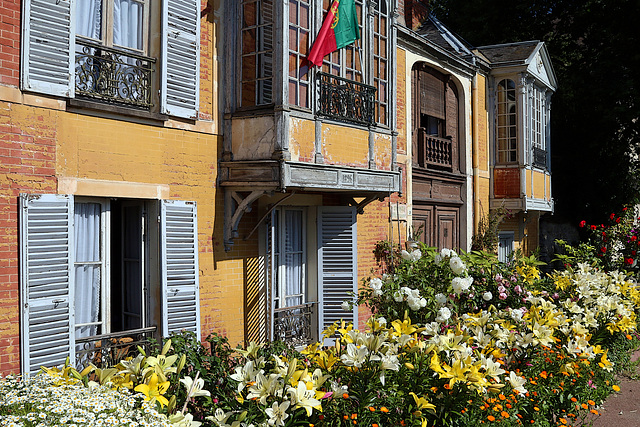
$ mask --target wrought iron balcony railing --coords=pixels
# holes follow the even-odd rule
[[[537,147],[533,147],[533,165],[536,167],[542,168],[546,168],[547,162],[547,154],[546,150]]]
[[[274,310],[274,319],[273,340],[277,340],[285,342],[296,347],[309,345],[314,339],[312,331],[312,325],[313,313],[316,303],[308,303],[300,305],[282,308]]]
[[[76,43],[75,66],[75,90],[76,96],[94,99],[104,102],[149,109],[152,105],[151,94],[152,75],[155,62],[155,58],[151,58],[117,49],[107,47],[91,42],[77,39]]]
[[[374,107],[376,88],[365,84],[332,75],[326,73],[321,72],[317,73],[320,89],[320,99],[318,111],[318,115],[338,120],[361,124],[369,125],[374,122]]]
[[[433,136],[428,134],[425,128],[418,128],[417,162],[420,167],[434,167],[447,170],[452,170],[453,163],[452,162],[453,158],[452,154],[453,148],[452,137],[443,138]]]
[[[137,347],[140,346],[148,352],[150,348],[150,341],[156,330],[156,326],[145,328],[86,337],[76,338],[76,366],[81,367],[85,367],[92,364],[100,368],[109,367],[113,366],[126,357],[137,354]]]

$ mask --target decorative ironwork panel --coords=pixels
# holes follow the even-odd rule
[[[546,168],[547,158],[547,154],[546,150],[538,148],[539,147],[533,147],[533,165],[536,167],[542,168]]]
[[[300,305],[278,309],[274,310],[274,319],[273,340],[278,340],[294,346],[305,346],[309,344],[313,341],[312,326],[312,318],[314,303],[308,303]]]
[[[151,97],[151,90],[152,76],[155,59],[81,40],[76,40],[75,72],[75,88],[76,96],[95,99],[105,102],[148,109],[152,106]]]
[[[427,167],[431,166],[437,168],[451,170],[453,157],[452,152],[453,145],[451,137],[443,138],[429,135],[424,128],[418,128],[418,165],[422,167]]]
[[[106,334],[86,337],[76,338],[76,366],[80,368],[85,367],[92,364],[99,368],[103,368],[113,366],[126,357],[135,355],[138,351],[136,347],[140,346],[148,352],[150,348],[150,340],[156,331],[156,327],[149,327],[140,329]]]
[[[338,120],[369,125],[374,123],[374,105],[376,88],[365,84],[335,76],[330,74],[319,72],[317,75],[319,80],[320,90],[320,94],[319,107],[317,113],[318,115]]]

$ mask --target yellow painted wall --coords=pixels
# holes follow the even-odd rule
[[[315,148],[315,121],[297,118],[291,118],[289,130],[290,134],[289,148],[292,161],[304,161],[311,162],[314,160]]]
[[[336,164],[360,167],[368,167],[368,155],[369,151],[368,140],[368,131],[335,124],[322,123],[321,135],[322,153],[326,164]]]
[[[532,177],[533,183],[532,181],[533,186],[532,197],[539,199],[543,199],[547,198],[545,192],[545,185],[546,187],[545,178],[545,173],[537,171],[532,171]]]
[[[248,259],[257,255],[257,243],[254,239],[244,242],[241,238],[231,253],[225,253],[221,242],[223,215],[223,198],[214,187],[216,175],[217,151],[221,136],[175,129],[159,128],[127,122],[60,112],[57,117],[58,129],[56,166],[58,177],[127,182],[134,187],[136,183],[164,184],[168,186],[168,198],[197,201],[198,207],[200,287],[202,331],[205,335],[214,330],[225,331],[232,343],[244,341],[243,319],[244,313],[244,286]],[[242,223],[245,227],[240,230],[242,237],[250,231],[246,229],[252,216],[248,214]]]
[[[391,135],[381,134],[377,133],[374,138],[374,157],[376,169],[381,170],[391,170],[392,166],[391,162],[392,160],[392,152],[391,147],[392,143],[392,139]]]
[[[473,196],[474,210],[474,232],[477,232],[480,219],[488,213],[489,207],[489,200],[491,192],[491,185],[489,169],[489,142],[486,79],[483,75],[476,75],[475,88],[472,92],[472,118],[471,116],[473,135],[472,156],[473,162],[474,192]]]

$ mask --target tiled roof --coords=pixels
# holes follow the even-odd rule
[[[523,42],[486,46],[476,48],[492,63],[496,64],[504,62],[513,62],[524,61],[528,59],[539,44],[539,41],[528,41]]]

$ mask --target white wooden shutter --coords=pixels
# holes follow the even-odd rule
[[[318,211],[318,247],[319,319],[320,334],[328,326],[337,321],[343,319],[357,325],[357,306],[352,311],[344,311],[341,307],[343,300],[354,300],[348,292],[357,292],[357,241],[356,212],[354,207],[320,207]]]
[[[184,118],[197,118],[199,103],[200,20],[200,0],[163,0],[162,38],[162,71],[161,94],[161,105],[163,113]]]
[[[162,308],[162,335],[167,337],[170,333],[184,330],[194,331],[199,338],[200,335],[199,288],[199,277],[196,202],[162,200],[161,218],[162,246],[161,250],[162,260],[162,291],[163,295]]]
[[[62,365],[68,356],[74,362],[75,354],[74,342],[73,269],[73,197],[65,195],[42,195],[36,196],[21,194],[20,240],[21,246],[20,260],[21,264],[20,280],[21,300],[21,360],[23,372],[34,372],[39,370],[42,365],[49,367]]]
[[[74,0],[24,0],[22,14],[21,86],[23,90],[33,91],[58,96],[73,97],[75,84],[74,73],[74,58],[73,51],[75,44]]]

